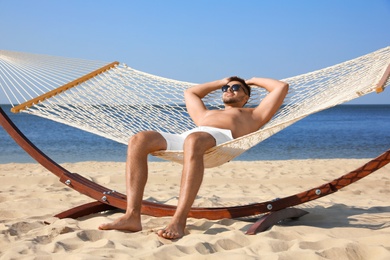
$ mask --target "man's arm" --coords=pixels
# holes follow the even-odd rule
[[[202,119],[207,111],[207,109],[202,100],[205,96],[211,92],[221,88],[224,85],[228,83],[228,78],[223,79],[210,82],[197,85],[185,90],[184,94],[187,110],[196,125],[200,119]]]
[[[256,121],[260,123],[260,127],[269,121],[277,111],[282,104],[284,99],[288,92],[289,85],[285,82],[273,79],[267,78],[252,78],[248,80],[247,79],[246,83],[253,86],[260,87],[265,89],[269,92],[267,95],[254,110],[253,116]]]

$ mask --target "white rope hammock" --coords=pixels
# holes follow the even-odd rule
[[[195,126],[185,110],[183,91],[195,84],[160,77],[135,70],[122,63],[110,63],[49,56],[6,51],[0,51],[0,87],[5,96],[13,106],[12,111],[29,113],[79,128],[127,145],[129,137],[140,131],[147,130],[155,130],[173,133],[181,133]],[[205,167],[214,167],[231,160],[265,139],[297,121],[311,114],[351,100],[374,91],[380,92],[390,84],[388,77],[378,86],[390,63],[390,46],[360,57],[321,70],[281,80],[290,83],[290,90],[282,107],[270,122],[255,132],[217,146],[209,150],[205,156]],[[205,104],[211,109],[222,109],[221,93],[217,90],[204,98]],[[160,151],[153,155],[181,163],[183,155],[182,151]],[[263,89],[253,87],[252,96],[247,106],[256,106],[267,93]]]

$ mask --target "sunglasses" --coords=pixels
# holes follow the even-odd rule
[[[245,88],[243,87],[239,84],[235,84],[231,86],[227,85],[225,85],[221,88],[222,92],[227,92],[229,89],[230,87],[232,91],[239,91],[240,88],[242,88],[244,92],[244,93],[248,95],[248,94]]]

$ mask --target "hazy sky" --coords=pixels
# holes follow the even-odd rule
[[[159,0],[120,1],[80,0],[0,0],[0,49],[106,61],[121,61],[138,70],[173,79],[199,83],[234,75],[246,78],[257,76],[279,78],[286,78],[330,66],[368,53],[390,45],[390,0],[254,0],[250,1],[212,0],[181,1]],[[353,103],[367,103],[390,104],[390,88],[381,95],[373,94],[359,99]],[[6,101],[1,97],[0,102]]]

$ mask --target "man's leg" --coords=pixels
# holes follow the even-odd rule
[[[98,229],[107,230],[113,229],[133,231],[133,232],[142,230],[141,221],[141,207],[144,190],[148,176],[147,158],[149,153],[161,150],[165,150],[167,146],[166,141],[159,133],[151,131],[140,132],[129,139],[126,164],[126,184],[127,206],[125,215],[111,223],[101,224]]]
[[[184,145],[184,161],[181,182],[180,193],[176,211],[169,225],[164,229],[158,231],[158,235],[170,239],[176,239],[183,236],[187,218],[189,212],[198,192],[203,179],[204,169],[204,164],[203,157],[205,152],[216,145],[216,141],[210,134],[203,132],[197,132],[189,135],[186,139]]]

